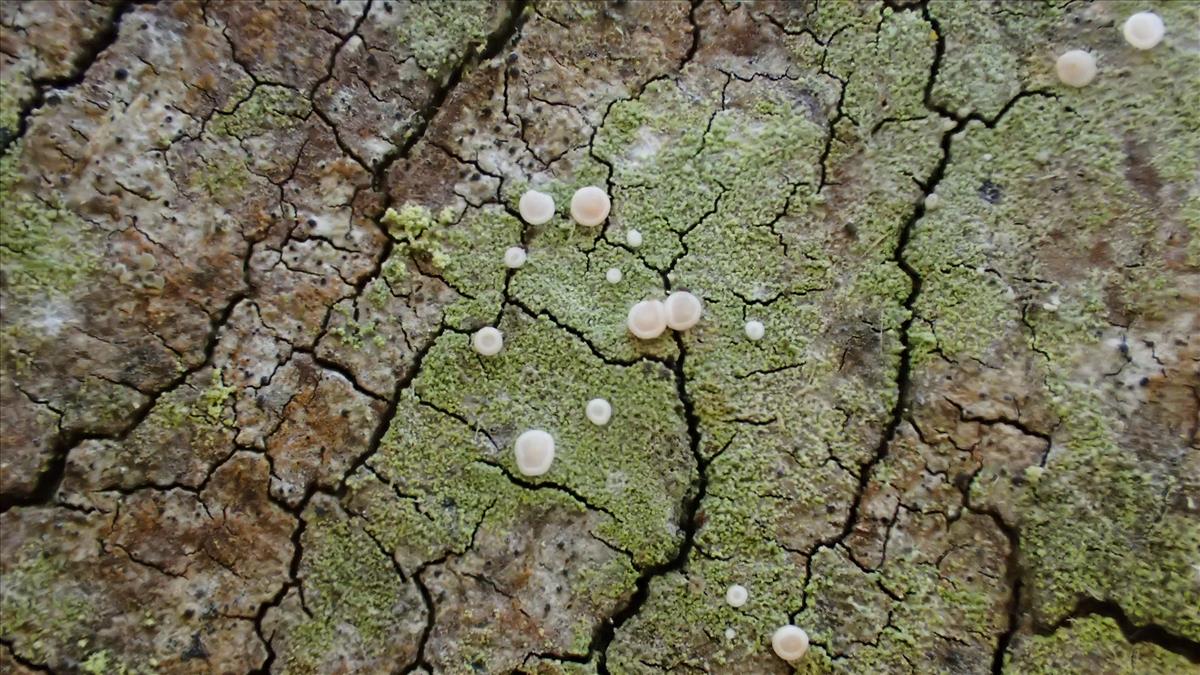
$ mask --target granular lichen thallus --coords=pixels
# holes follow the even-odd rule
[[[112,673],[753,673],[1102,673],[1175,675],[1200,669],[1200,444],[1197,427],[1200,350],[1200,2],[1162,0],[995,2],[908,0],[569,2],[538,0],[145,3],[3,0],[0,16],[0,671]]]

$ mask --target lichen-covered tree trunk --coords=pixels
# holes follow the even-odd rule
[[[788,673],[1200,673],[1200,2],[819,0],[797,2],[480,0],[10,1],[0,5],[0,229],[2,336],[0,494],[0,671],[118,673]],[[704,301],[699,325],[640,341],[625,329],[630,306],[683,288]],[[522,475],[512,448],[526,428],[550,432],[558,452],[545,475]],[[611,195],[612,213],[601,228],[573,224],[568,206],[574,190],[591,184]],[[1142,52],[1121,38],[1122,21],[1147,8],[1164,18],[1166,39]],[[1081,89],[1059,83],[1054,59],[1071,48],[1094,54],[1099,75]],[[806,630],[812,646],[790,664],[772,652],[771,634],[786,623]],[[530,188],[553,196],[558,213],[543,225],[523,223],[517,201]],[[487,325],[503,332],[503,350],[485,358],[471,349],[471,333]],[[597,426],[583,414],[590,398],[611,401],[612,420]],[[516,245],[528,251],[524,266],[506,267],[503,253]],[[733,583],[749,590],[740,608],[724,600]],[[766,327],[759,341],[745,336],[751,319]]]

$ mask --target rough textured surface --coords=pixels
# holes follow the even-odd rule
[[[1200,673],[1200,5],[1182,2],[809,1],[805,2],[336,1],[134,3],[31,0],[0,4],[0,331],[0,576],[0,671],[115,673],[291,672],[762,673]],[[630,304],[686,288],[706,303],[695,329],[639,343],[623,327]],[[549,474],[522,477],[510,449],[525,428],[550,430],[559,450]],[[604,228],[575,228],[565,213],[574,189],[602,185],[614,203]],[[1167,38],[1153,51],[1134,51],[1119,36],[1125,16],[1151,7],[1165,18]],[[1091,87],[1066,89],[1053,76],[1054,57],[1073,47],[1092,51],[1101,71]],[[813,648],[793,665],[770,652],[771,631],[789,621],[807,630]],[[515,205],[529,186],[553,195],[559,212],[546,226],[524,226]],[[487,324],[505,332],[505,350],[485,360],[469,348],[470,333]],[[582,413],[595,396],[613,402],[613,421],[597,428]],[[525,267],[506,270],[502,251],[517,244],[529,250]],[[750,589],[744,608],[723,602],[731,583]],[[746,341],[741,326],[752,318],[767,326],[762,341]]]

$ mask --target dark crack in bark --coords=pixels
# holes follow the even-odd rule
[[[678,396],[682,404],[689,438],[689,447],[696,465],[696,477],[689,495],[684,498],[681,521],[682,540],[674,555],[665,562],[642,569],[636,582],[633,594],[625,606],[600,625],[589,646],[588,656],[597,655],[597,671],[603,675],[610,673],[607,663],[607,652],[619,628],[639,613],[649,596],[649,588],[654,579],[671,573],[685,570],[691,552],[695,545],[695,537],[701,523],[698,515],[708,488],[708,467],[717,456],[707,459],[702,456],[700,423],[692,398],[688,392],[685,365],[687,353],[683,338],[678,332],[672,332],[678,351],[678,357],[671,363]]]
[[[1125,640],[1130,643],[1149,643],[1185,658],[1192,663],[1200,665],[1200,642],[1174,633],[1160,625],[1152,623],[1141,625],[1135,624],[1117,603],[1090,597],[1080,597],[1069,614],[1051,626],[1035,626],[1035,634],[1046,636],[1070,625],[1073,621],[1090,616],[1099,616],[1111,619],[1117,624]]]
[[[18,125],[11,135],[6,133],[0,134],[0,155],[6,153],[11,145],[19,141],[28,130],[29,120],[33,112],[44,105],[47,93],[53,89],[69,89],[82,83],[100,55],[116,42],[123,18],[138,4],[154,4],[157,0],[139,3],[128,0],[122,0],[112,6],[110,15],[104,26],[81,45],[82,50],[72,61],[69,75],[56,77],[36,78],[32,80],[35,95],[18,111]]]
[[[417,126],[412,129],[403,143],[387,153],[372,167],[374,189],[382,189],[387,172],[396,160],[408,156],[414,146],[423,138],[431,123],[462,79],[467,69],[473,64],[496,57],[515,36],[519,36],[519,29],[528,16],[526,10],[529,0],[511,0],[506,18],[482,45],[471,43],[465,50],[462,58],[417,117]]]

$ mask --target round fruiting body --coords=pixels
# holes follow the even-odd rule
[[[786,661],[790,662],[800,659],[807,652],[809,645],[809,638],[804,630],[794,625],[788,624],[778,628],[772,636],[772,647],[777,656]]]
[[[753,341],[759,341],[765,334],[765,328],[762,322],[755,320],[750,320],[745,323],[744,330],[747,338]]]
[[[606,425],[610,421],[612,414],[612,408],[610,403],[606,400],[602,398],[596,398],[589,401],[585,408],[585,415],[589,421],[598,426]]]
[[[589,227],[597,226],[603,223],[608,216],[611,208],[611,202],[609,197],[601,188],[593,186],[578,189],[572,197],[570,210],[572,217],[578,224]]]
[[[647,340],[657,338],[667,329],[666,316],[666,311],[663,303],[658,300],[645,300],[634,305],[630,310],[627,319],[628,330],[637,338]]]
[[[525,263],[527,259],[527,253],[522,247],[512,246],[505,250],[504,257],[504,262],[505,266],[511,269],[516,269],[522,267]]]
[[[1072,87],[1085,87],[1093,81],[1097,73],[1097,67],[1095,59],[1090,53],[1082,50],[1072,50],[1063,54],[1057,59],[1055,68],[1058,77],[1062,83]]]
[[[1132,15],[1125,21],[1122,28],[1123,36],[1130,45],[1140,50],[1148,50],[1158,45],[1164,37],[1165,29],[1163,22],[1160,16],[1152,12],[1140,12]]]
[[[696,325],[700,320],[703,310],[702,302],[693,294],[686,291],[675,291],[668,295],[664,303],[667,326],[676,331],[685,331]]]
[[[725,597],[726,602],[732,607],[739,608],[745,605],[748,600],[748,591],[744,586],[737,584],[732,584],[727,590]]]
[[[474,333],[472,337],[472,346],[477,353],[483,356],[493,356],[499,353],[503,346],[503,334],[496,328],[489,326],[485,326]]]
[[[544,430],[536,429],[530,429],[519,435],[515,443],[514,450],[515,460],[518,470],[525,476],[539,476],[549,472],[555,456],[555,443],[553,437]]]
[[[534,190],[527,190],[519,200],[518,209],[523,220],[527,223],[533,225],[541,225],[552,220],[555,210],[555,205],[553,199],[550,195]]]

